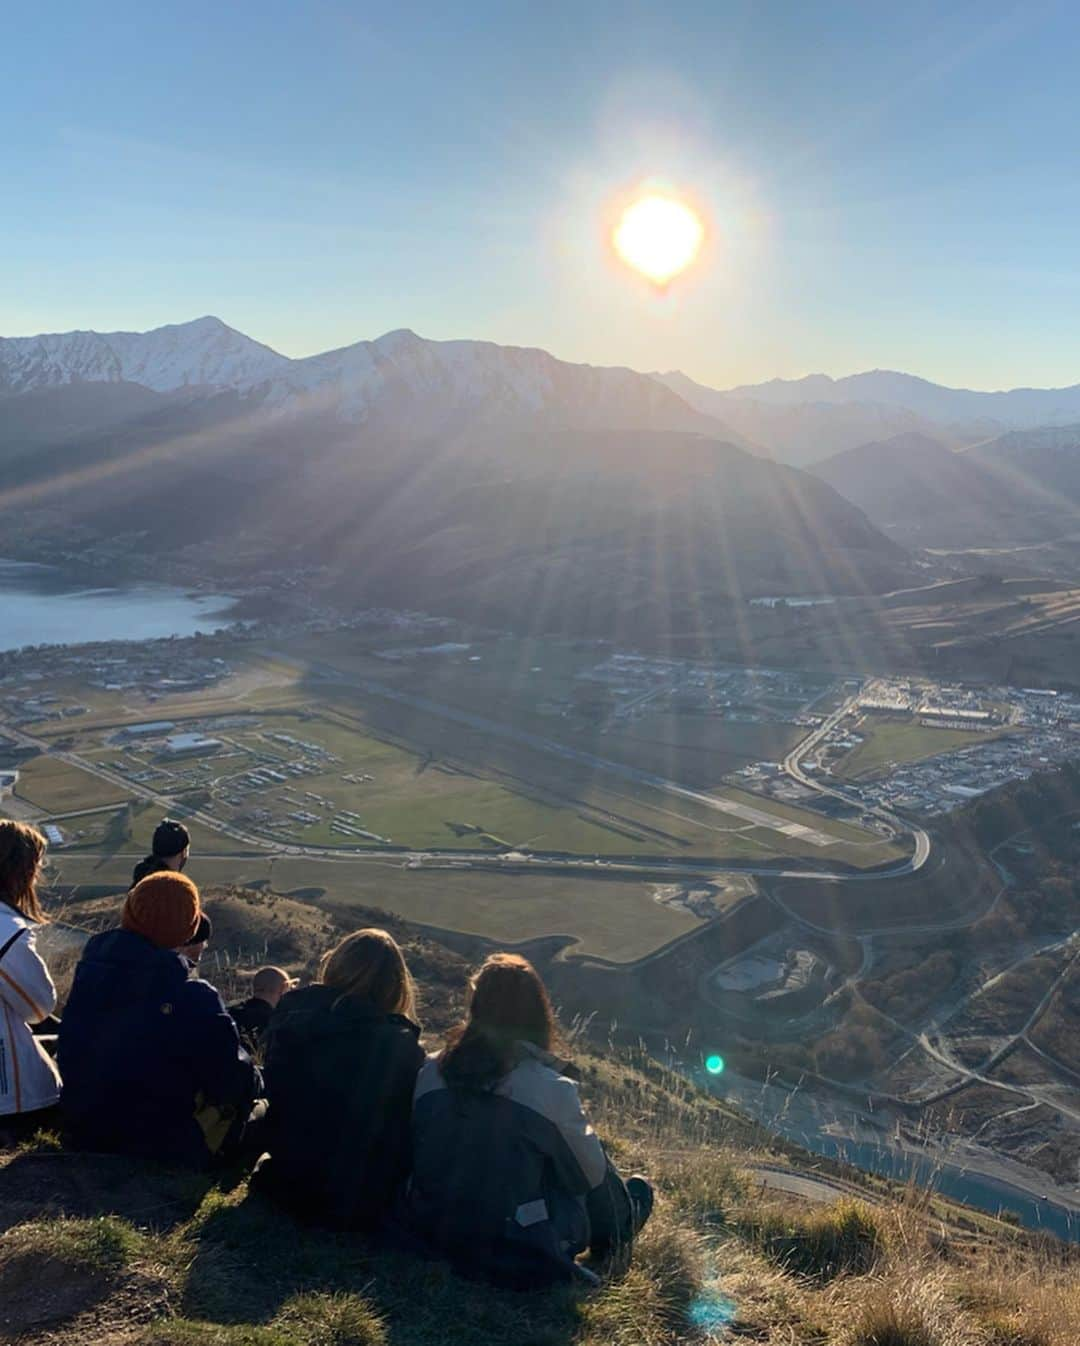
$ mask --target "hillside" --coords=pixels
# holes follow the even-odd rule
[[[1067,530],[1072,522],[1066,502],[1044,489],[1040,472],[1014,473],[1011,479],[989,455],[984,459],[974,450],[956,452],[934,438],[919,434],[905,434],[863,445],[832,456],[814,465],[811,471],[853,503],[890,536],[909,545],[928,547],[986,546],[1035,540]]]
[[[132,1346],[500,1346],[513,1339],[525,1346],[669,1346],[731,1339],[800,1346],[1074,1346],[1080,1326],[1075,1259],[1067,1249],[1018,1232],[1007,1225],[823,1162],[807,1173],[807,1158],[642,1055],[578,1039],[573,1048],[590,1114],[624,1168],[647,1171],[658,1183],[658,1207],[628,1266],[614,1267],[601,1289],[515,1295],[456,1280],[442,1264],[420,1262],[353,1239],[302,1228],[249,1193],[243,1173],[193,1176],[103,1156],[65,1154],[48,1135],[19,1152],[0,1152],[0,1338],[28,1346],[86,1343]],[[341,930],[336,919],[294,902],[231,889],[210,896],[221,965],[213,975],[231,991],[256,959],[273,957],[298,970],[309,970],[321,946]],[[467,968],[464,958],[393,923],[421,983],[426,1040],[433,1045],[457,1010]],[[64,910],[93,925],[110,919],[110,900],[95,899]],[[381,913],[353,913],[354,919],[382,919]]]
[[[1007,488],[1018,492],[1036,490],[1053,506],[1067,512],[1074,527],[1080,514],[1080,423],[1013,432],[969,446],[962,456],[994,476]]]

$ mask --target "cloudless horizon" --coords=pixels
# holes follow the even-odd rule
[[[210,313],[287,355],[302,356],[407,327],[433,339],[471,338],[545,348],[564,360],[684,372],[712,386],[886,367],[971,389],[1080,383],[1077,242],[1080,182],[1073,170],[1080,13],[1066,3],[869,6],[841,1],[566,5],[405,3],[392,12],[364,4],[138,4],[120,0],[94,7],[65,1],[9,19],[0,58],[5,196],[0,336],[76,329],[141,330]],[[613,259],[607,244],[614,204],[647,181],[693,202],[705,217],[708,241],[701,260],[661,295]]]

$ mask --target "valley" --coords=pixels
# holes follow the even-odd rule
[[[470,955],[497,946],[521,947],[540,965],[565,1011],[663,1053],[724,1049],[735,1099],[772,1126],[773,1087],[810,1098],[823,1138],[872,1166],[932,1163],[979,1173],[988,1190],[1053,1194],[1053,1219],[1071,1219],[1080,1154],[1071,1033],[1076,886],[1072,834],[1035,819],[1080,816],[1071,764],[1080,754],[1080,572],[1069,563],[1071,429],[1033,430],[1039,401],[962,405],[902,381],[874,384],[880,403],[744,389],[710,398],[677,380],[564,364],[541,352],[394,334],[323,356],[291,361],[210,319],[153,333],[111,335],[74,350],[61,338],[0,348],[5,546],[59,602],[155,580],[191,606],[199,632],[79,639],[0,653],[0,810],[50,829],[52,891],[71,921],[123,889],[160,815],[181,816],[192,832],[199,881],[344,918],[350,909],[385,910]],[[206,505],[144,526],[162,492]],[[1045,483],[1016,476],[1026,454]]]

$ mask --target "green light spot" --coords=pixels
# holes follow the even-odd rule
[[[723,1057],[719,1055],[710,1055],[706,1060],[705,1064],[707,1072],[713,1075],[719,1075],[725,1070],[725,1063]]]

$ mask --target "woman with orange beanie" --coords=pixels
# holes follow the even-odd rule
[[[240,1044],[237,1030],[215,988],[191,976],[192,964],[177,951],[192,941],[202,916],[198,888],[187,876],[164,870],[144,878],[130,891],[124,905],[120,929],[97,934],[88,942],[78,965],[59,1034],[59,1064],[66,1083],[62,1105],[66,1136],[77,1146],[202,1166],[237,1145],[260,1086],[259,1073]]]

